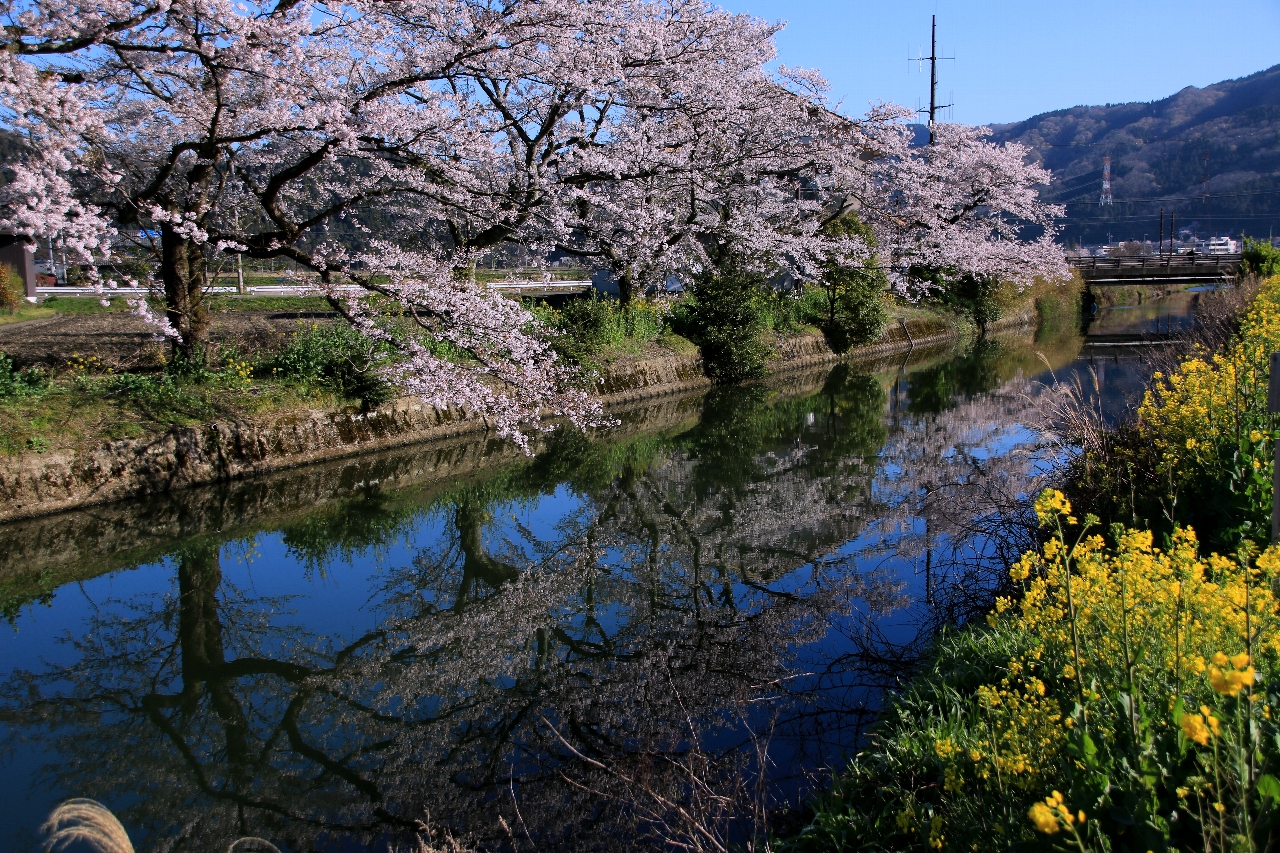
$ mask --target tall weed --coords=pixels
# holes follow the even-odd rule
[[[12,359],[0,352],[0,400],[5,400],[38,397],[48,390],[48,379],[44,372],[34,367],[18,370],[14,368]]]
[[[394,389],[383,377],[379,370],[389,355],[385,344],[368,339],[344,323],[316,324],[303,324],[295,332],[288,345],[265,366],[274,376],[301,384],[323,386],[351,399],[358,399],[365,410],[375,408],[394,397]]]

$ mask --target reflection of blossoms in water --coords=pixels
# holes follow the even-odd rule
[[[318,577],[334,562],[366,560],[378,567],[368,596],[376,624],[355,637],[305,631],[285,610],[307,602],[260,599],[223,577],[223,566],[249,549],[191,546],[175,556],[173,591],[101,609],[74,644],[74,663],[13,677],[1,692],[6,722],[46,738],[67,760],[56,771],[59,785],[122,803],[125,821],[160,838],[184,838],[191,849],[220,849],[247,830],[299,849],[344,834],[364,843],[410,831],[420,817],[500,846],[593,849],[640,837],[626,803],[638,785],[678,802],[689,793],[690,761],[714,791],[734,791],[765,762],[813,770],[855,739],[874,712],[876,692],[902,676],[936,614],[906,637],[886,634],[882,620],[912,603],[894,566],[847,558],[845,544],[890,541],[903,555],[936,554],[941,542],[978,542],[971,520],[1006,510],[1020,479],[1036,473],[1020,432],[995,426],[1022,419],[1025,402],[1014,389],[974,397],[939,414],[885,421],[886,396],[878,381],[843,370],[810,396],[774,399],[761,391],[709,402],[701,422],[666,439],[615,445],[576,445],[477,484],[457,487],[430,509],[373,492],[341,510],[290,521],[280,534],[302,572]],[[556,493],[554,524],[526,525],[519,517]],[[929,591],[936,603],[968,576],[949,569]],[[810,650],[834,648],[843,653],[819,662]],[[758,733],[764,754],[742,749]],[[413,542],[409,560],[391,544]],[[913,535],[885,537],[895,527]]]
[[[901,556],[916,557],[942,549],[947,558],[938,562],[955,565],[990,560],[993,569],[1005,573],[1026,548],[1036,524],[1026,497],[1037,492],[1052,465],[1051,453],[1035,428],[1039,418],[1039,385],[1021,380],[1008,383],[989,393],[970,397],[940,412],[906,416],[881,452],[881,464],[887,473],[876,477],[874,493],[880,505],[889,511],[881,513],[875,525]]]
[[[497,814],[516,826],[515,801],[534,836],[564,846],[589,846],[617,831],[627,812],[581,790],[624,794],[618,783],[566,758],[539,719],[551,719],[584,753],[622,767],[688,751],[691,724],[708,735],[736,724],[744,704],[789,675],[789,647],[820,635],[826,614],[846,606],[857,579],[817,574],[784,596],[688,553],[674,531],[650,561],[612,568],[602,556],[628,539],[616,521],[645,522],[623,511],[609,523],[587,514],[528,564],[504,564],[476,546],[483,517],[468,513],[465,499],[453,511],[451,544],[385,575],[384,617],[377,629],[347,642],[296,633],[223,581],[217,553],[207,550],[180,555],[177,596],[134,602],[135,619],[103,614],[76,647],[80,660],[68,668],[25,677],[5,691],[12,714],[44,721],[77,759],[60,773],[65,783],[123,797],[144,790],[148,796],[121,811],[131,824],[168,837],[194,825],[196,849],[218,849],[242,832],[240,813],[250,814],[255,833],[305,842],[312,821],[368,836],[410,827],[425,807],[434,820],[487,835]],[[679,458],[644,479],[646,490],[676,489],[688,462]],[[682,779],[674,766],[649,768],[647,783],[676,794]],[[707,772],[731,774],[738,763],[731,753]],[[604,821],[587,834],[574,831]]]

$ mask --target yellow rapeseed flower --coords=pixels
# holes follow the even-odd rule
[[[1055,520],[1059,516],[1071,516],[1071,505],[1062,492],[1055,489],[1044,489],[1035,502],[1035,510],[1041,525],[1047,525]]]
[[[1060,832],[1060,826],[1055,811],[1044,803],[1038,802],[1031,806],[1028,812],[1028,817],[1039,832],[1048,835],[1052,835]]]
[[[1211,734],[1205,724],[1204,717],[1197,713],[1189,713],[1183,715],[1181,722],[1181,728],[1188,739],[1200,745],[1207,745]]]

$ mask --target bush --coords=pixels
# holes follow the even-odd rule
[[[0,352],[0,400],[35,397],[45,392],[48,386],[48,380],[45,374],[37,368],[33,367],[22,370],[15,370],[11,359]]]
[[[306,385],[311,384],[325,386],[350,399],[358,399],[365,411],[375,408],[394,398],[394,389],[381,375],[378,369],[387,355],[385,344],[369,340],[344,323],[317,324],[313,323],[298,330],[285,349],[275,356],[267,366],[279,377]]]
[[[1002,285],[999,279],[989,276],[979,276],[965,274],[954,280],[946,293],[948,302],[958,308],[978,326],[981,333],[985,335],[989,326],[999,320],[1003,313],[1005,301],[1002,297]]]
[[[821,328],[834,352],[843,353],[854,346],[871,341],[879,336],[888,318],[885,297],[888,286],[888,279],[873,258],[861,266],[849,267],[832,260],[825,264],[822,279],[806,288],[806,295],[801,301],[803,321]],[[876,244],[872,231],[854,216],[847,215],[830,223],[825,230],[829,237],[858,237],[874,248]]]
[[[1280,249],[1275,248],[1270,241],[1255,240],[1245,237],[1242,258],[1243,264],[1246,270],[1254,275],[1262,277],[1269,277],[1280,275]]]
[[[804,325],[813,324],[806,314],[805,291],[798,289],[783,291],[775,291],[771,289],[761,295],[760,302],[762,326],[780,335],[794,334]]]
[[[666,331],[664,312],[657,304],[634,300],[624,308],[617,302],[594,293],[587,298],[571,300],[558,310],[543,306],[534,306],[535,316],[559,334],[553,338],[552,345],[562,357],[571,363],[596,368],[598,356],[609,351],[638,353]]]
[[[1051,534],[1042,552],[1026,554],[1010,572],[1020,597],[1001,600],[988,624],[939,641],[931,664],[887,710],[871,744],[813,807],[813,817],[799,834],[778,846],[783,850],[1003,850],[1016,849],[1249,851],[1269,849],[1280,837],[1276,820],[1279,798],[1280,726],[1273,717],[1277,667],[1280,663],[1280,607],[1273,591],[1280,578],[1280,547],[1256,558],[1201,557],[1194,533],[1180,528],[1166,549],[1153,547],[1151,532],[1114,527],[1110,544],[1078,523],[1062,493],[1048,491],[1036,501],[1036,512]]]
[[[739,261],[728,261],[720,270],[707,272],[695,279],[690,296],[680,303],[672,315],[672,329],[700,346],[706,374],[715,382],[732,382],[761,377],[766,371],[766,361],[769,351],[760,338],[766,323],[766,313],[762,304],[765,282],[763,275],[747,270]]]

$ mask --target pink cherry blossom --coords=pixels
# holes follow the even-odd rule
[[[940,125],[935,146],[913,149],[905,110],[879,105],[857,120],[841,116],[825,100],[825,83],[815,71],[770,69],[778,26],[723,11],[703,0],[544,0],[535,4],[508,0],[356,0],[338,5],[321,0],[25,0],[7,3],[0,61],[0,100],[8,125],[29,143],[12,182],[0,190],[0,226],[33,239],[54,239],[103,287],[101,274],[125,243],[151,256],[156,273],[147,284],[165,302],[164,318],[137,299],[135,310],[196,353],[208,323],[201,305],[221,255],[289,260],[360,332],[398,347],[402,356],[387,376],[429,402],[486,416],[501,434],[518,439],[521,424],[545,429],[552,414],[583,424],[600,421],[599,406],[577,391],[529,314],[471,282],[468,270],[485,251],[514,244],[538,257],[558,248],[618,273],[625,295],[674,275],[688,278],[733,251],[766,270],[812,280],[833,255],[857,263],[879,256],[905,297],[924,293],[904,272],[911,265],[932,265],[1023,281],[1063,273],[1061,254],[1052,243],[1058,210],[1037,200],[1036,186],[1049,178],[1018,146],[993,147],[980,129]],[[877,244],[823,235],[824,223],[852,211],[873,228]],[[382,306],[393,303],[423,332],[419,339],[392,335]],[[360,284],[364,300],[338,285]]]

